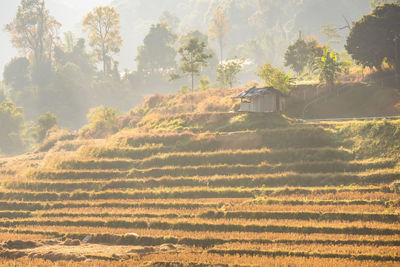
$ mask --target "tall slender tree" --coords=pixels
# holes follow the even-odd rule
[[[112,7],[104,6],[99,6],[101,7],[96,7],[93,11],[87,14],[83,21],[83,31],[88,32],[89,42],[90,45],[94,50],[99,60],[103,62],[103,70],[105,74],[107,71],[107,66],[111,64],[113,54],[118,54],[123,41],[120,35],[120,16],[118,12]]]
[[[238,80],[237,75],[243,70],[243,66],[245,62],[245,59],[234,58],[230,60],[228,60],[222,64],[220,64],[217,68],[217,81],[219,81],[223,87],[228,86],[231,88],[233,87],[234,83],[238,82]]]
[[[222,64],[224,59],[223,58],[223,54],[224,42],[226,37],[228,33],[228,19],[225,14],[222,8],[221,7],[217,7],[215,11],[212,19],[212,23],[209,28],[209,38],[212,40],[217,40],[219,45],[220,51],[220,64]]]
[[[326,24],[328,25],[322,25],[321,28],[321,33],[326,36],[327,40],[327,45],[331,47],[336,44],[339,44],[342,37],[343,36],[338,33],[338,28],[335,26],[331,24]]]
[[[181,46],[178,51],[181,56],[181,63],[180,68],[183,74],[190,74],[191,77],[192,93],[194,89],[194,77],[199,75],[201,71],[201,67],[204,67],[208,65],[208,60],[213,56],[205,52],[206,46],[205,42],[201,42],[196,38],[190,38],[188,42]]]
[[[57,39],[58,39],[58,29],[60,28],[61,24],[54,19],[49,13],[45,6],[45,2],[42,0],[21,0],[15,17],[12,22],[5,26],[5,30],[11,34],[11,40],[13,45],[25,56],[32,59],[35,64],[39,66],[45,61],[51,59],[53,50]]]

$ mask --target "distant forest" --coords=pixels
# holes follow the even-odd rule
[[[194,0],[151,0],[114,0],[108,6],[96,7],[77,21],[68,23],[76,26],[65,32],[57,16],[65,18],[68,12],[75,12],[72,8],[52,0],[21,0],[13,18],[5,23],[4,29],[19,55],[3,66],[3,80],[0,85],[0,103],[5,103],[4,109],[11,110],[18,128],[30,129],[24,121],[36,121],[46,113],[48,119],[62,127],[78,129],[87,123],[86,115],[90,109],[100,106],[111,107],[124,112],[129,110],[142,101],[144,95],[156,93],[184,93],[190,90],[205,90],[218,87],[230,87],[240,84],[247,84],[256,79],[255,72],[259,71],[257,77],[264,77],[260,65],[270,69],[279,68],[277,75],[294,70],[298,76],[302,73],[287,62],[287,50],[295,41],[304,39],[320,48],[329,48],[339,52],[344,51],[344,45],[354,22],[369,12],[377,5],[389,1],[345,0],[332,1],[328,0],[247,0],[214,0],[210,1]],[[4,2],[5,8],[11,8],[10,2]],[[193,56],[196,52],[196,62],[190,62]]]

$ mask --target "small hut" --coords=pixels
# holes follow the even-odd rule
[[[241,99],[240,107],[239,111],[244,112],[283,112],[285,108],[286,97],[283,93],[276,89],[272,87],[256,88],[258,87],[252,87],[242,92],[234,97]]]

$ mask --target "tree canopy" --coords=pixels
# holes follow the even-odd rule
[[[227,61],[223,63],[218,65],[217,70],[217,81],[219,81],[220,82],[222,86],[228,86],[232,88],[234,83],[238,82],[238,80],[237,75],[242,71],[245,60],[243,59],[234,58],[232,59]]]
[[[9,85],[10,85],[15,89],[20,90],[24,88],[25,86],[29,84],[30,77],[29,68],[30,64],[28,60],[24,57],[19,57],[21,58],[14,58],[5,66],[3,74],[4,82]]]
[[[34,128],[33,132],[33,136],[38,143],[44,140],[46,136],[48,131],[54,127],[57,126],[57,119],[55,115],[50,112],[48,112],[45,114],[40,116],[38,119],[37,127]]]
[[[87,14],[83,21],[83,31],[88,32],[89,44],[94,50],[99,60],[103,62],[103,69],[104,73],[111,70],[112,55],[119,53],[122,42],[122,38],[120,35],[120,23],[119,14],[113,7],[105,6],[104,7],[100,6],[101,7],[96,7],[93,11]]]
[[[180,68],[183,74],[190,74],[191,76],[192,92],[194,89],[194,77],[199,75],[202,67],[207,66],[207,61],[213,56],[205,51],[207,45],[203,42],[201,42],[196,38],[191,38],[184,44],[180,47],[178,51],[181,57],[181,61]]]
[[[49,13],[49,12],[45,7],[45,2],[40,0],[22,0],[19,6],[15,17],[12,22],[6,25],[5,28],[11,35],[12,44],[24,55],[29,58],[33,58],[35,64],[39,65],[45,60],[50,58],[58,37],[58,29],[60,28],[61,24],[54,19]]]
[[[391,64],[398,72],[400,68],[400,4],[386,4],[385,5],[377,6],[371,14],[366,15],[354,25],[347,40],[346,48],[348,52],[353,58],[366,66],[380,68],[383,60],[386,58],[389,64]]]
[[[175,60],[177,54],[173,46],[177,39],[176,35],[171,32],[168,28],[167,24],[163,23],[163,24],[152,25],[149,32],[144,40],[144,44],[138,48],[138,54],[136,59],[139,71],[144,72],[148,72],[153,73],[157,71],[161,72],[176,66],[176,62]]]
[[[165,25],[172,31],[177,31],[180,23],[180,19],[178,17],[171,13],[167,11],[166,11],[162,13],[159,19],[160,24],[164,24]]]
[[[23,115],[21,111],[12,101],[7,101],[0,103],[0,151],[7,153],[12,154],[20,152],[23,146],[22,135],[22,131],[24,124],[24,120]]]
[[[377,6],[382,5],[386,3],[400,3],[400,0],[371,0],[370,3],[371,9],[375,9]]]
[[[271,86],[285,94],[286,94],[290,93],[290,89],[289,87],[291,84],[293,79],[290,76],[290,74],[286,74],[284,70],[283,69],[275,68],[268,62],[266,62],[263,66],[259,66],[258,71],[255,75],[261,78],[266,86]]]
[[[305,68],[312,69],[315,64],[315,60],[323,55],[323,47],[312,37],[308,37],[305,41],[302,37],[300,32],[298,40],[296,42],[289,46],[285,54],[285,66],[288,66],[299,75],[303,73]]]
[[[298,74],[301,74],[304,70],[304,69],[312,58],[313,57],[313,53],[310,47],[307,43],[302,37],[300,33],[297,41],[293,44],[289,46],[285,54],[285,66],[288,66]]]
[[[224,43],[226,36],[228,32],[228,19],[225,15],[224,11],[221,7],[217,7],[214,13],[212,20],[212,22],[209,28],[209,36],[211,40],[217,39],[220,49],[220,62],[222,65],[223,59],[223,51]]]
[[[338,59],[337,54],[333,52],[328,49],[325,49],[323,56],[319,58],[316,68],[319,72],[321,81],[325,81],[328,88],[330,89],[334,87],[334,84],[337,79],[338,75],[341,71],[340,63],[339,63]]]
[[[6,97],[4,87],[2,83],[0,83],[0,103],[4,102],[6,99]]]
[[[55,62],[60,65],[64,65],[69,62],[75,64],[81,69],[79,70],[89,77],[96,71],[95,60],[86,50],[85,39],[81,38],[77,39],[77,40],[73,37],[72,33],[65,33],[65,43],[62,45],[56,47],[55,52]]]
[[[327,41],[327,45],[331,47],[336,44],[339,44],[342,37],[342,35],[338,33],[338,29],[335,25],[329,24],[325,25],[322,25],[321,28],[321,33],[325,36],[326,36]]]

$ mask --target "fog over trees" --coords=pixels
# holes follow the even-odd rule
[[[249,56],[254,55],[258,50],[273,63],[283,65],[282,55],[286,52],[284,47],[278,56],[273,56],[275,52],[266,47],[278,47],[283,43],[287,43],[296,39],[298,35],[298,30],[303,30],[304,36],[311,35],[320,37],[322,42],[327,42],[321,31],[321,25],[334,25],[340,27],[345,25],[344,15],[349,21],[356,21],[371,10],[369,0],[340,1],[320,0],[307,0],[303,1],[283,0],[278,2],[270,0],[223,1],[213,0],[208,1],[194,0],[113,0],[91,0],[87,1],[47,0],[46,5],[49,9],[51,14],[63,25],[61,31],[71,31],[77,34],[81,34],[81,23],[85,15],[95,7],[110,4],[121,14],[121,35],[124,40],[119,59],[121,69],[135,69],[136,65],[137,47],[141,45],[152,24],[158,23],[162,14],[166,11],[180,19],[174,31],[181,33],[191,30],[199,30],[207,34],[216,7],[221,5],[226,15],[229,19],[229,33],[226,42],[225,53],[227,57],[235,56],[237,50],[245,51],[244,53]],[[11,0],[1,0],[0,23],[2,27],[11,21],[15,14],[19,1]],[[9,37],[6,32],[0,31],[0,50],[8,52],[0,54],[0,70],[11,59],[11,55],[18,55],[9,42]],[[347,33],[344,33],[337,47],[343,46]],[[219,50],[217,42],[211,42],[214,49]]]
[[[86,124],[89,110],[101,111],[110,108],[122,113],[130,110],[142,101],[146,95],[157,93],[163,94],[231,87],[253,83],[258,79],[287,93],[292,80],[291,71],[297,76],[318,74],[320,79],[333,87],[341,62],[337,62],[339,53],[344,52],[343,58],[350,58],[344,46],[354,23],[373,10],[378,5],[388,1],[348,0],[280,0],[208,0],[91,0],[87,1],[47,0],[3,0],[0,5],[0,23],[2,27],[0,34],[0,71],[2,75],[0,86],[0,98],[4,112],[13,124],[9,132],[20,137],[23,130],[26,136],[34,136],[29,131],[36,131],[32,125],[43,123],[43,118],[54,118],[60,128],[78,129]],[[14,142],[16,147],[23,144],[23,139]],[[27,127],[20,120],[33,124]],[[380,57],[377,63],[372,65],[377,66],[382,61]]]

